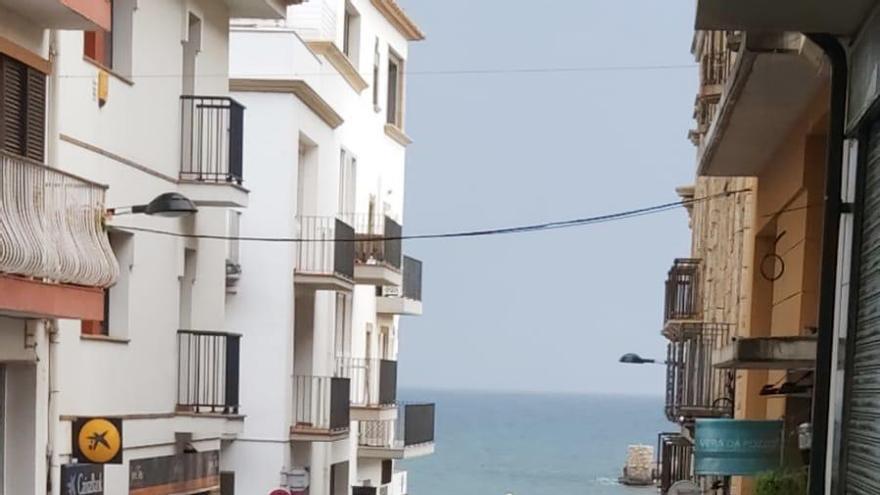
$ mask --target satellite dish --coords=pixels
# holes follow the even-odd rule
[[[702,491],[698,485],[692,481],[688,480],[683,480],[675,483],[671,486],[667,492],[667,495],[700,495]]]

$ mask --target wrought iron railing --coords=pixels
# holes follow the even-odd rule
[[[675,330],[667,334],[668,339],[666,398],[665,410],[667,418],[671,421],[682,423],[701,417],[723,417],[732,415],[734,387],[734,377],[731,371],[714,368],[714,352],[730,343],[730,325],[698,322],[678,325]]]
[[[699,65],[699,75],[700,79],[699,92],[696,98],[694,117],[698,127],[690,134],[695,145],[702,145],[703,138],[708,131],[716,117],[722,94],[733,73],[741,40],[741,34],[737,32],[721,31],[698,31],[695,35],[693,47],[693,53]]]
[[[372,420],[359,422],[359,445],[368,447],[389,448],[397,449],[434,442],[435,416],[435,404],[424,403],[426,404],[407,404],[398,406],[398,418],[391,420]]]
[[[666,494],[671,486],[680,480],[694,480],[693,467],[693,445],[686,437],[679,433],[659,433],[657,444],[657,466],[655,475],[660,489],[660,494]]]
[[[350,427],[350,383],[348,378],[336,377],[294,375],[293,380],[294,418],[294,429],[317,431],[340,432],[346,430]]]
[[[668,273],[667,279],[665,283],[665,297],[664,320],[666,322],[681,320],[697,320],[702,316],[700,281],[700,259],[676,259]]]
[[[217,183],[230,183],[241,184],[243,180],[243,149],[244,107],[234,99],[226,97],[182,95],[180,99],[181,105],[181,164],[180,179]]]
[[[337,367],[336,376],[344,377],[350,379],[351,385],[351,404],[359,406],[388,406],[396,403],[397,379],[397,361],[374,358],[361,358],[339,357],[337,361]]]
[[[353,214],[346,214],[342,216],[351,223],[355,232],[355,262],[362,264],[383,264],[399,270],[402,266],[402,225],[387,215]]]
[[[23,157],[0,151],[0,272],[56,282],[95,287],[108,287],[114,283],[120,272],[103,225],[105,187]]]
[[[354,279],[354,232],[351,226],[338,218],[332,217],[298,216],[297,221],[299,242],[297,246],[297,261],[295,270],[299,273],[313,275],[333,275],[350,280]]]
[[[222,332],[210,332],[186,330],[178,330],[178,386],[177,409],[184,411],[198,413],[239,414],[240,335]]]

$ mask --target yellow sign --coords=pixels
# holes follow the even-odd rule
[[[93,418],[83,418],[76,421],[74,425],[74,452],[79,461],[98,464],[113,463],[121,463],[122,435],[121,421],[117,419]]]

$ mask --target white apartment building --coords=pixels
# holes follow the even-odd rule
[[[240,230],[242,236],[303,239],[299,242],[241,242],[238,248],[241,273],[225,307],[229,325],[242,333],[241,372],[242,431],[224,452],[224,460],[236,468],[236,493],[266,493],[275,488],[312,495],[407,494],[406,473],[395,468],[395,460],[434,452],[434,404],[398,404],[396,390],[399,315],[421,313],[421,262],[403,255],[401,241],[406,147],[410,142],[405,132],[405,69],[409,42],[423,39],[423,33],[393,0],[311,0],[289,8],[285,21],[235,19],[230,36],[230,85],[234,98],[247,108],[244,160],[248,165],[249,205],[241,211]]]
[[[239,213],[248,207],[242,147],[246,110],[228,96],[229,22],[231,18],[282,19],[293,0],[0,0],[0,299],[0,495],[85,493],[70,477],[85,466],[72,466],[74,425],[80,418],[101,417],[122,421],[121,462],[104,466],[86,492],[111,494],[234,493],[235,476],[229,448],[243,428],[245,417],[238,390],[240,334],[259,342],[259,326],[236,327],[241,318],[226,318],[231,286],[237,274],[234,243],[185,235],[234,233]],[[116,215],[104,216],[106,207],[116,208]]]

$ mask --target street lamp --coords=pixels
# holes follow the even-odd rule
[[[627,353],[620,357],[619,362],[626,364],[666,364],[666,362],[659,363],[654,359],[644,358],[635,353]]]
[[[111,208],[106,211],[110,215],[141,214],[173,218],[177,218],[191,215],[197,212],[198,210],[194,203],[189,199],[181,194],[174,192],[167,192],[156,197],[147,204],[116,208]]]

